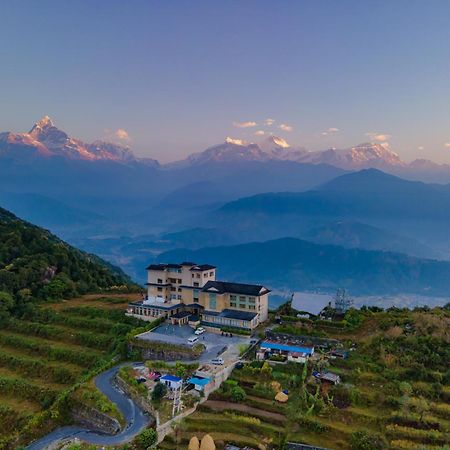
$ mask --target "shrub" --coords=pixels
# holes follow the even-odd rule
[[[381,436],[369,433],[366,431],[356,431],[351,434],[350,443],[350,448],[353,450],[381,450],[386,448],[386,444]]]
[[[158,382],[155,386],[152,393],[152,400],[156,402],[158,402],[165,396],[167,392],[167,388],[166,385],[160,382]]]
[[[155,445],[157,441],[157,434],[156,430],[152,428],[148,428],[138,435],[135,440],[136,445],[139,450],[145,450]]]
[[[244,390],[240,386],[236,386],[231,389],[231,399],[235,402],[240,402],[246,399],[246,394]]]

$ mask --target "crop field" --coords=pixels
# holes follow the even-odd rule
[[[49,410],[60,395],[92,371],[111,360],[113,354],[119,352],[126,335],[142,322],[123,316],[128,299],[124,296],[107,298],[90,296],[72,301],[41,305],[21,319],[10,319],[0,330],[0,448],[9,448],[19,433],[32,437],[46,430],[33,428],[37,417],[43,412]],[[49,427],[56,423],[49,421]],[[90,387],[84,386],[84,391]]]
[[[193,434],[200,438],[207,433],[214,438],[219,449],[226,443],[254,447],[259,443],[271,448],[283,448],[283,443],[291,441],[333,449],[448,449],[450,444],[450,373],[448,365],[449,357],[449,311],[441,308],[429,311],[394,310],[387,312],[361,312],[361,323],[348,330],[327,331],[326,336],[343,340],[348,346],[355,342],[357,346],[348,359],[320,359],[320,364],[341,377],[341,383],[336,386],[322,385],[318,393],[316,383],[310,374],[315,364],[309,364],[307,375],[302,382],[304,366],[293,364],[272,364],[270,368],[259,362],[250,362],[241,369],[235,369],[229,379],[192,415],[183,420],[172,434],[166,437],[160,448],[169,450],[186,447]],[[275,392],[281,388],[289,390],[289,399],[286,404],[275,401]],[[299,322],[298,326],[304,331],[305,324]],[[294,319],[289,327],[296,327]]]

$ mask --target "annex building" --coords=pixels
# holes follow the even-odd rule
[[[206,327],[215,328],[242,328],[250,330],[268,318],[268,295],[270,290],[261,285],[248,284],[220,281],[216,281],[216,267],[208,264],[199,265],[191,262],[184,262],[180,264],[153,264],[147,267],[147,294],[145,300],[129,303],[128,314],[147,320],[152,320],[156,318],[165,317],[175,323],[201,324]]]

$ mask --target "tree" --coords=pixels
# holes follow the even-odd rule
[[[383,440],[379,435],[372,434],[365,431],[357,431],[352,434],[350,440],[350,448],[353,450],[381,450],[386,448],[386,444]]]
[[[146,450],[149,448],[153,447],[157,442],[157,434],[156,430],[152,428],[148,428],[141,433],[136,437],[136,445],[139,450]]]
[[[9,317],[10,313],[14,306],[14,300],[11,294],[7,292],[3,291],[0,291],[0,322],[8,317]]]
[[[240,386],[236,386],[232,388],[231,393],[231,397],[233,401],[238,402],[245,400],[246,396],[246,392]]]
[[[166,385],[160,382],[158,382],[155,386],[152,393],[152,400],[156,402],[158,402],[165,396],[167,392],[167,388]]]

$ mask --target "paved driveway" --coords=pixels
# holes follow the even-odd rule
[[[199,362],[207,362],[219,355],[226,361],[236,360],[239,356],[240,346],[249,344],[249,337],[245,337],[234,335],[230,337],[223,336],[220,334],[210,332],[206,332],[199,336],[198,342],[204,344],[206,349],[198,359]],[[182,326],[165,323],[159,326],[153,331],[141,334],[138,338],[150,341],[170,342],[168,343],[186,345],[189,337],[194,336],[194,329],[187,325]],[[222,354],[222,350],[227,346],[227,351]]]

